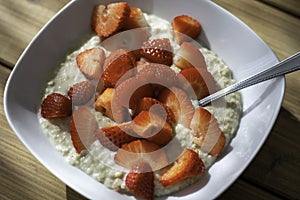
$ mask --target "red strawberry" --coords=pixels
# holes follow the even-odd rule
[[[143,27],[147,27],[149,26],[141,9],[137,8],[131,8],[130,16],[129,17],[126,23],[126,29],[133,29]]]
[[[195,151],[188,149],[187,148],[184,152],[164,174],[160,177],[159,182],[165,187],[172,185],[181,181],[189,177],[191,177],[199,175],[204,173],[205,171],[205,166],[199,156]]]
[[[118,150],[114,158],[114,159],[117,164],[122,166],[128,169],[130,169],[136,164],[142,161],[148,162],[151,167],[153,170],[157,170],[162,168],[168,165],[168,159],[166,153],[157,145],[151,142],[144,140],[136,140],[134,141],[123,145],[121,149]]]
[[[70,127],[71,139],[73,143],[74,148],[76,149],[77,153],[81,153],[81,152],[89,147],[95,140],[95,132],[98,126],[98,125],[93,115],[88,107],[84,106],[82,106],[73,112],[70,123]]]
[[[121,149],[122,145],[130,142],[136,139],[136,138],[129,134],[131,130],[131,126],[130,123],[125,123],[121,125],[110,126],[101,128],[96,131],[96,136],[97,138],[103,146],[111,150],[112,151],[117,151],[120,147]]]
[[[215,92],[216,90],[216,84],[214,79],[210,73],[208,72],[206,68],[197,68],[191,67],[193,68],[188,68],[184,69],[179,73],[178,78],[182,89],[186,91],[189,95],[191,98],[196,97],[197,99],[201,99]]]
[[[189,97],[184,91],[180,89],[175,87],[171,87],[170,89],[166,89],[161,92],[158,97],[159,102],[160,101],[171,109],[175,117],[175,122],[184,125],[185,127],[189,128],[191,120],[193,116],[194,112],[194,107]]]
[[[225,144],[226,140],[224,134],[220,129],[218,123],[216,119],[210,112],[205,109],[200,107],[200,108],[196,109],[193,117],[191,123],[190,128],[192,129],[194,136],[194,142],[201,147],[201,150],[214,156],[217,156],[222,150]]]
[[[187,42],[183,42],[178,50],[174,59],[174,64],[178,67],[182,69],[193,67],[198,68],[206,68],[206,64],[205,59],[203,55],[197,47],[192,44]]]
[[[89,81],[81,81],[83,82],[76,83],[69,89],[68,94],[68,95],[72,101],[73,104],[77,105],[81,105],[86,103],[93,97],[95,92],[95,88],[93,84]]]
[[[201,26],[199,22],[195,19],[189,16],[185,15],[181,15],[174,18],[172,22],[172,27],[175,32],[175,39],[178,44],[180,44],[185,41],[188,41],[192,39],[196,39],[199,35],[201,31]]]
[[[118,2],[120,3],[112,3],[108,4],[107,8],[103,5],[99,5],[95,6],[92,17],[92,29],[96,32],[99,37],[104,38],[110,37],[112,35],[116,33],[123,28],[126,24],[126,22],[130,15],[130,11],[131,11],[130,7],[127,3],[123,2]]]
[[[146,83],[150,83],[154,85],[155,88],[160,90],[165,87],[170,87],[178,84],[178,79],[176,73],[168,66],[161,64],[154,63],[150,63],[150,64],[143,66],[141,70],[137,73],[136,77],[142,82],[146,84]]]
[[[105,54],[103,50],[100,48],[91,48],[93,49],[89,49],[82,52],[76,57],[77,64],[81,72],[89,79],[99,79],[102,71],[102,66],[104,62],[105,58]]]
[[[152,62],[168,65],[172,65],[173,61],[173,50],[169,39],[168,38],[164,38],[162,39],[157,39],[150,41],[144,42],[141,48],[140,52],[141,56],[147,59]]]
[[[171,141],[173,136],[172,132],[172,128],[168,122],[166,120],[167,116],[167,112],[164,116],[165,120],[160,116],[154,113],[155,112],[142,111],[134,118],[133,122],[132,129],[136,134],[145,139],[158,145],[163,146],[167,144]]]
[[[149,97],[145,97],[141,99],[140,100],[135,111],[134,111],[136,115],[142,111],[149,111],[151,108],[151,112],[153,112],[158,115],[163,115],[165,112],[167,115],[167,122],[170,124],[175,121],[175,117],[171,109],[167,106],[161,102],[156,99]],[[153,105],[156,105],[154,108]]]
[[[154,193],[154,174],[149,164],[145,162],[141,162],[134,165],[126,177],[125,181],[126,185],[131,192],[138,197],[145,199],[153,199]]]
[[[153,96],[154,92],[152,85],[145,82],[145,85],[142,80],[135,77],[132,77],[128,79],[119,84],[116,89],[115,96],[113,103],[114,106],[121,106],[135,110],[138,103],[141,98],[145,97],[149,97]]]
[[[50,94],[42,101],[41,106],[41,116],[44,118],[48,119],[64,117],[71,115],[72,111],[72,104],[71,100],[67,97],[61,94],[57,93],[53,93],[51,94]]]
[[[134,70],[133,69],[135,66],[135,59],[134,55],[130,52],[126,50],[122,49],[120,49],[111,53],[106,59],[104,65],[104,71],[101,78],[101,81],[104,87],[115,87],[118,82],[120,83],[122,79],[124,80],[133,75],[134,74]]]

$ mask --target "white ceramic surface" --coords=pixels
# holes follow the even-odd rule
[[[47,137],[43,134],[36,115],[41,99],[43,89],[53,70],[63,59],[65,54],[77,43],[80,38],[90,32],[90,20],[93,7],[100,0],[76,0],[71,2],[58,13],[37,35],[23,53],[10,76],[5,89],[4,100],[5,111],[9,123],[20,139],[35,157],[56,176],[72,188],[90,199],[100,199],[104,197],[111,199],[134,199],[134,197],[118,193],[108,189],[88,176],[78,169],[69,165],[51,144]],[[166,199],[212,199],[219,195],[234,182],[251,161],[263,144],[271,129],[278,114],[284,94],[285,83],[284,78],[279,78],[245,89],[241,91],[244,105],[242,118],[239,130],[227,149],[222,154],[216,163],[210,168],[208,173],[203,180],[188,188],[170,196]],[[196,18],[201,22],[204,32],[201,37],[209,46],[215,52],[230,66],[236,79],[240,80],[255,72],[259,71],[278,62],[277,58],[268,46],[249,28],[234,16],[210,1],[194,0],[183,1],[179,0],[129,0],[130,5],[142,8],[146,12],[155,14],[170,21],[175,16],[182,14],[188,14]],[[105,4],[110,1],[100,1]]]

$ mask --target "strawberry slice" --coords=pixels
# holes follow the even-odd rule
[[[176,74],[169,66],[161,64],[154,63],[150,63],[150,64],[143,66],[137,74],[136,76],[141,82],[145,83],[149,83],[153,84],[154,88],[158,91],[164,88],[165,87],[169,88],[170,87],[178,84],[178,79]]]
[[[180,44],[185,41],[188,41],[192,39],[196,39],[199,35],[201,31],[201,26],[199,22],[195,19],[189,16],[185,15],[181,15],[176,17],[175,17],[172,22],[172,28],[175,33],[175,39],[178,44]]]
[[[149,24],[148,24],[142,11],[140,8],[131,8],[130,16],[129,17],[126,23],[126,29],[133,29],[143,27],[149,27]]]
[[[97,122],[93,115],[88,107],[84,106],[82,106],[73,112],[70,122],[70,128],[71,138],[73,145],[76,150],[77,153],[81,153],[82,151],[87,149],[95,140],[95,132],[98,126]]]
[[[196,97],[197,99],[201,99],[215,92],[216,90],[216,84],[214,79],[210,73],[208,72],[206,68],[195,68],[191,67],[193,68],[188,68],[184,69],[178,74],[178,78],[182,89],[188,93],[191,98]]]
[[[114,101],[115,97],[115,93],[116,93],[114,88],[106,88],[104,92],[100,94],[94,104],[95,108],[95,110],[102,113],[106,116],[115,121],[119,123],[126,121],[127,121],[130,119],[130,115],[128,109],[127,109],[118,103],[119,102]],[[113,108],[114,106],[114,110]]]
[[[192,44],[187,42],[183,42],[178,50],[174,59],[174,64],[178,67],[182,69],[193,67],[198,68],[202,68],[200,67],[206,68],[206,64],[205,59],[203,55],[197,47]]]
[[[145,199],[153,199],[154,195],[154,174],[149,164],[145,162],[141,162],[134,165],[126,177],[125,182],[126,185],[131,192],[138,197]]]
[[[115,97],[113,103],[113,105],[117,106],[121,106],[135,110],[138,103],[141,98],[146,97],[152,97],[154,94],[154,90],[152,85],[145,82],[145,85],[143,81],[144,80],[139,79],[136,77],[132,77],[120,83],[116,88]]]
[[[167,144],[172,140],[173,136],[172,131],[173,133],[172,128],[168,122],[166,122],[167,113],[165,112],[163,117],[160,115],[155,114],[154,112],[142,111],[134,118],[133,122],[132,129],[136,134],[145,139],[158,145],[163,146]]]
[[[43,100],[41,104],[41,116],[44,118],[49,119],[65,117],[70,116],[72,112],[72,104],[71,100],[67,97],[61,94],[57,93],[51,93],[44,99]]]
[[[93,48],[84,51],[79,54],[76,58],[77,65],[82,73],[89,79],[94,79],[98,80],[100,77],[102,71],[102,67],[105,59],[105,55],[104,51],[100,48]]]
[[[173,50],[169,39],[168,38],[164,38],[162,39],[155,39],[151,41],[144,42],[141,48],[140,52],[141,56],[147,59],[152,62],[168,65],[172,65],[173,61]]]
[[[95,88],[93,84],[89,81],[81,81],[83,82],[76,83],[69,89],[68,94],[68,95],[72,101],[73,104],[77,105],[81,105],[87,103],[93,97],[95,92]]]
[[[96,132],[96,136],[102,145],[112,151],[117,151],[120,147],[121,149],[122,145],[130,142],[136,139],[136,138],[129,134],[131,130],[131,124],[129,123],[124,123],[124,124],[112,126],[103,127],[103,128],[97,130]]]
[[[145,98],[141,98],[139,102],[135,111],[134,112],[136,115],[142,111],[149,111],[151,108],[151,111],[160,116],[164,115],[165,112],[167,115],[167,119],[166,119],[169,124],[173,123],[175,121],[175,117],[171,109],[167,106],[161,102],[156,99],[149,97],[143,97]],[[155,105],[157,106],[154,106]]]
[[[192,119],[195,110],[189,97],[186,92],[181,89],[174,87],[169,88],[171,89],[166,89],[161,92],[158,97],[159,102],[160,101],[171,109],[175,117],[175,122],[179,124],[181,124],[188,128],[190,127],[190,123]]]
[[[100,38],[104,39],[116,33],[120,30],[123,29],[130,15],[131,8],[130,7],[127,3],[123,2],[118,2],[120,3],[111,3],[107,5],[107,9],[104,5],[98,5],[94,7],[94,10],[92,16],[92,28],[97,34]]]
[[[145,162],[149,163],[149,164],[153,170],[157,170],[162,168],[168,165],[168,159],[166,153],[157,145],[151,142],[144,140],[136,140],[126,144],[124,144],[121,149],[118,150],[114,158],[115,162],[115,163],[128,169],[130,169],[136,164],[140,162]]]
[[[183,154],[179,157],[169,169],[160,177],[159,182],[165,187],[172,185],[181,181],[189,177],[191,177],[199,175],[204,173],[205,171],[205,166],[203,162],[200,158],[198,154],[194,151],[190,149],[186,149]]]
[[[101,81],[104,87],[115,87],[119,80],[121,83],[120,79],[125,80],[129,77],[130,77],[134,74],[134,70],[130,70],[135,67],[135,57],[132,53],[127,50],[123,49],[118,49],[110,54],[106,59],[104,63],[104,71],[101,78]]]
[[[226,140],[224,134],[220,129],[218,123],[216,119],[210,112],[205,109],[200,107],[200,108],[196,109],[190,125],[194,135],[194,143],[195,143],[201,147],[201,150],[214,156],[217,156],[222,150],[225,144]]]

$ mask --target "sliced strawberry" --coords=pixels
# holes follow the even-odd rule
[[[160,177],[159,182],[165,187],[172,185],[181,181],[189,177],[191,177],[199,175],[204,173],[205,171],[205,166],[199,156],[195,151],[188,149],[187,148],[184,152],[166,172]]]
[[[226,140],[224,134],[220,129],[218,123],[216,119],[210,112],[205,109],[200,107],[201,108],[196,109],[190,125],[194,135],[194,142],[201,147],[201,150],[214,156],[217,156],[222,150],[225,144]]]
[[[198,68],[202,68],[200,67],[206,68],[206,64],[205,59],[203,55],[197,47],[192,44],[187,42],[183,42],[178,50],[174,59],[174,64],[178,67],[182,69],[193,67]]]
[[[96,131],[96,136],[102,145],[112,151],[117,151],[120,147],[121,149],[122,145],[130,142],[137,139],[128,133],[130,131],[131,127],[130,123],[125,123],[121,125],[110,126],[101,128]]]
[[[135,59],[134,55],[130,52],[126,50],[122,49],[120,49],[111,53],[106,59],[104,65],[104,71],[101,77],[101,81],[104,87],[115,87],[118,82],[119,81],[124,80],[133,75],[134,74],[134,70],[130,70],[135,67]]]
[[[168,165],[168,159],[166,153],[157,145],[151,142],[144,140],[136,140],[134,141],[123,145],[122,148],[118,150],[114,158],[114,159],[117,164],[122,166],[128,169],[130,169],[136,164],[140,162],[145,162],[149,163],[149,164],[154,171],[162,168]]]
[[[208,72],[206,68],[197,68],[191,67],[193,68],[188,68],[184,69],[178,74],[178,78],[182,89],[186,91],[189,95],[191,98],[195,96],[197,99],[201,99],[215,92],[216,90],[216,84],[214,79],[210,73]]]
[[[134,165],[126,177],[125,182],[126,185],[131,192],[138,197],[145,199],[153,199],[154,193],[154,174],[149,164],[145,162],[141,162]]]
[[[176,123],[181,124],[188,128],[189,128],[194,112],[194,107],[189,97],[186,93],[186,92],[181,89],[174,87],[169,88],[171,89],[166,89],[161,92],[158,97],[159,102],[160,101],[171,109],[175,117],[175,119]]]
[[[168,38],[164,38],[162,39],[155,39],[151,41],[144,42],[141,48],[140,52],[141,56],[147,59],[152,62],[168,65],[172,65],[173,61],[173,50],[169,39]]]
[[[93,49],[89,49],[82,52],[76,57],[76,61],[79,68],[82,73],[89,79],[99,79],[102,71],[102,67],[105,59],[105,55],[104,51],[100,48],[91,48]]]
[[[81,153],[81,152],[89,147],[95,140],[95,132],[98,126],[97,122],[93,115],[88,107],[84,106],[82,106],[73,112],[70,123],[70,127],[71,139],[73,143],[74,148],[75,148],[77,153]]]
[[[93,84],[89,81],[81,81],[83,82],[76,83],[69,89],[68,94],[68,95],[72,101],[73,104],[77,105],[81,105],[86,103],[94,96],[95,92],[95,88]]]
[[[146,20],[144,15],[141,9],[139,8],[131,8],[130,16],[129,17],[126,23],[125,29],[133,29],[143,27],[148,27],[149,25]]]
[[[195,19],[189,16],[185,15],[181,15],[176,17],[175,17],[172,22],[172,28],[175,32],[175,39],[178,44],[180,44],[185,41],[188,41],[192,39],[196,39],[199,35],[201,31],[201,26],[199,22]]]
[[[168,122],[166,121],[167,115],[167,113],[164,113],[164,116],[158,115],[153,112],[146,111],[142,111],[134,118],[133,123],[132,129],[136,134],[145,139],[158,145],[163,146],[167,144],[171,141],[173,136],[172,132],[172,128]],[[157,106],[159,106],[158,103]]]
[[[107,5],[107,9],[104,5],[99,5],[95,6],[92,17],[92,28],[97,34],[100,38],[104,39],[116,33],[120,30],[123,29],[126,24],[126,22],[130,15],[130,11],[131,11],[130,7],[127,3],[123,2],[118,2],[120,3],[111,3]]]
[[[171,109],[167,106],[161,102],[156,99],[149,97],[143,97],[145,98],[141,98],[139,102],[135,111],[134,111],[136,115],[142,111],[149,111],[151,108],[151,111],[160,116],[165,114],[166,113],[167,115],[167,119],[166,119],[169,124],[175,122],[175,117]],[[154,105],[158,105],[159,106],[154,106]]]
[[[152,85],[145,82],[146,84],[140,79],[139,79],[135,77],[132,77],[122,82],[117,86],[115,95],[114,102],[113,102],[115,106],[121,106],[135,110],[138,103],[141,98],[146,97],[152,97],[154,92]]]
[[[150,63],[150,64],[143,66],[141,70],[137,73],[136,77],[142,82],[145,83],[152,83],[155,88],[156,89],[160,90],[165,87],[169,88],[170,87],[178,84],[178,79],[176,74],[169,66],[161,64],[154,63]]]
[[[72,104],[71,100],[67,97],[61,94],[57,93],[51,93],[44,99],[43,100],[41,104],[41,116],[44,118],[48,119],[64,117],[70,116],[72,112]]]
[[[106,88],[103,93],[101,93],[97,99],[94,104],[95,110],[101,112],[106,116],[113,120],[113,115],[111,106],[112,100],[114,96],[115,92],[115,89],[113,88]]]

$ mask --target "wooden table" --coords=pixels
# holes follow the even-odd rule
[[[6,81],[18,58],[24,49],[44,24],[61,8],[70,0],[0,0],[0,124],[0,199],[82,199],[86,199],[71,189],[55,177],[36,160],[23,145],[9,126],[4,115],[3,104],[3,92]],[[284,101],[277,120],[264,146],[247,169],[232,186],[218,198],[223,199],[300,199],[300,117],[300,71],[286,75],[286,91]],[[218,4],[237,16],[254,30],[274,51],[280,60],[290,56],[300,50],[300,0],[262,0],[258,1],[248,0],[213,0]]]

